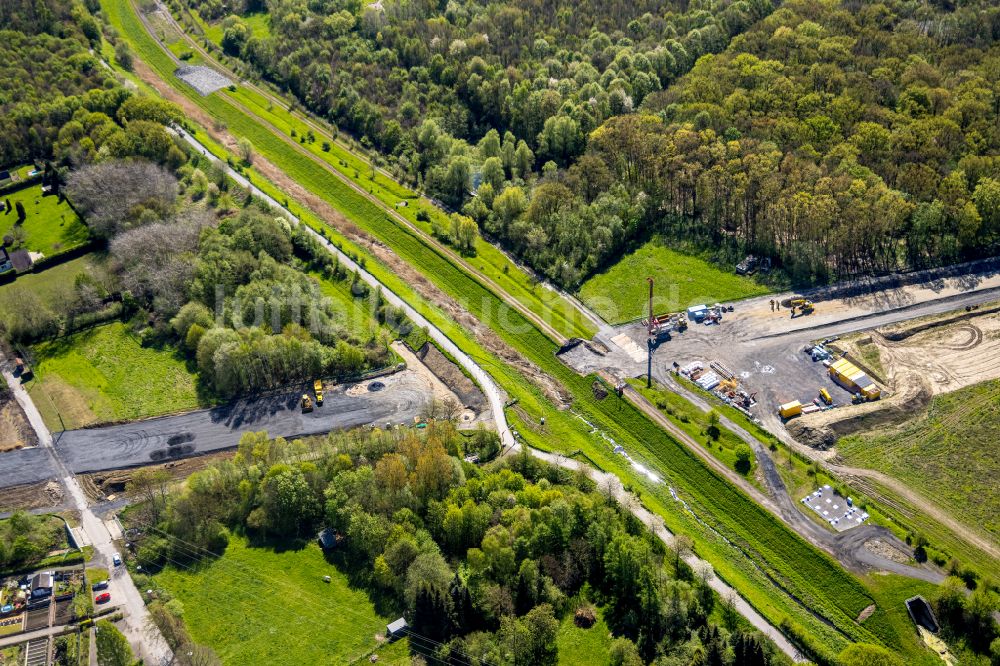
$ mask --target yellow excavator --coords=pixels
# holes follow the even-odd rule
[[[796,310],[798,310],[801,315],[807,315],[813,313],[815,309],[813,302],[804,298],[795,298],[790,301],[789,305],[791,309],[791,316],[796,317]]]

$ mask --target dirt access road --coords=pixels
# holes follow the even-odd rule
[[[720,415],[720,423],[747,443],[754,451],[768,494],[763,494],[743,477],[706,451],[701,444],[671,422],[652,404],[631,387],[626,387],[624,396],[652,419],[695,452],[710,466],[762,506],[778,516],[796,532],[815,546],[827,552],[849,569],[860,573],[874,568],[937,584],[945,577],[930,566],[914,567],[877,554],[865,547],[866,542],[879,540],[908,558],[909,548],[886,528],[874,525],[862,525],[843,532],[833,532],[818,524],[800,510],[795,500],[791,497],[779,472],[765,445],[745,429],[724,415]],[[708,411],[712,406],[672,378],[667,378],[666,386],[684,397],[704,411]]]
[[[491,278],[475,267],[457,252],[411,222],[399,213],[397,209],[385,203],[356,182],[247,107],[223,89],[219,94],[225,96],[228,103],[267,128],[276,137],[382,210],[385,215],[457,266],[517,311],[557,344],[563,343],[567,337],[547,321],[523,304]],[[176,28],[188,45],[199,53],[209,66],[221,72],[234,81],[240,81],[240,77],[219,61],[188,34],[163,4],[158,2],[156,12]],[[332,132],[330,126],[323,126],[304,114],[292,111],[292,115],[314,129],[320,137],[334,142],[345,151],[352,152],[351,148]],[[261,95],[280,108],[292,108],[292,100],[281,98],[269,91],[246,81],[241,81],[241,85]],[[163,51],[180,66],[184,64],[160,41],[156,32],[149,24],[148,17],[139,9],[137,14],[151,37],[155,39]],[[381,174],[401,187],[406,187],[396,182],[387,172],[379,170]],[[428,206],[435,206],[430,200],[420,197],[419,201]],[[358,156],[367,161],[366,156]]]

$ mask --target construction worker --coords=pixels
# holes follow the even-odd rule
[[[771,311],[774,312],[775,310],[775,303],[774,299],[770,299],[770,303]]]

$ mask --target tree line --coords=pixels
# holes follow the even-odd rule
[[[851,2],[755,2],[666,4],[601,2],[572,3],[449,3],[448,8],[408,3],[300,3],[269,2],[270,36],[254,36],[236,13],[224,17],[224,49],[387,157],[396,175],[462,212],[545,276],[570,289],[655,233],[727,264],[749,253],[770,257],[789,278],[804,283],[956,262],[996,253],[1000,226],[1000,46],[1000,8],[984,0],[961,3]],[[187,3],[221,19],[226,10],[203,0]]]

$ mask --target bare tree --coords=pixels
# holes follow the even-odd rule
[[[178,221],[151,224],[126,231],[113,240],[110,248],[114,267],[120,278],[122,288],[131,291],[134,296],[154,299],[157,310],[168,313],[177,311],[186,301],[186,290],[191,281],[195,268],[194,255],[196,251],[201,228],[208,222],[202,213],[192,213]]]
[[[86,166],[73,172],[68,176],[65,190],[69,198],[84,216],[95,235],[104,238],[111,238],[122,230],[168,217],[172,210],[178,194],[177,180],[170,172],[148,161],[133,160],[102,162]]]

